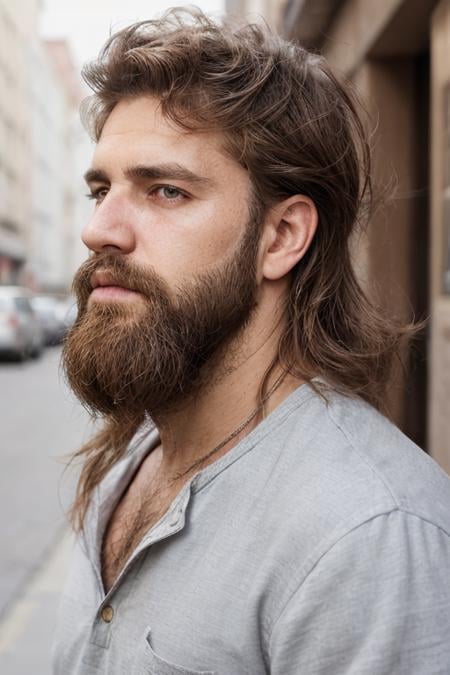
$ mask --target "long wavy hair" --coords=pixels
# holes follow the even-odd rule
[[[349,86],[337,80],[323,58],[279,37],[263,24],[217,22],[195,9],[172,9],[160,19],[137,23],[109,37],[97,60],[84,67],[83,77],[94,93],[82,105],[82,118],[95,141],[99,139],[106,120],[118,101],[144,95],[156,96],[161,102],[162,112],[185,130],[218,130],[224,135],[226,151],[249,172],[258,205],[264,210],[278,201],[296,194],[306,195],[315,203],[319,216],[318,229],[310,249],[294,270],[285,309],[287,321],[274,361],[264,379],[276,365],[308,381],[318,375],[344,394],[359,396],[380,409],[395,357],[399,354],[402,342],[414,329],[386,318],[364,293],[353,271],[350,252],[350,238],[356,227],[366,222],[372,202],[370,150],[357,99]],[[104,428],[73,456],[85,459],[70,517],[76,529],[81,529],[93,490],[124,452],[144,419],[132,419],[125,425],[112,417],[105,420]]]

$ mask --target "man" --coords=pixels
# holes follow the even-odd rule
[[[113,36],[84,76],[95,93],[83,111],[97,144],[86,178],[96,209],[82,236],[91,253],[74,280],[80,314],[64,348],[64,365],[71,388],[105,426],[77,455],[85,458],[71,518],[78,533],[71,574],[62,601],[54,655],[55,673],[270,675],[442,675],[450,673],[450,482],[438,466],[379,413],[393,360],[407,331],[382,318],[361,291],[350,264],[349,238],[366,207],[370,191],[369,152],[351,94],[336,80],[322,60],[254,25],[238,27],[217,24],[198,12],[171,11],[161,20],[137,24]]]

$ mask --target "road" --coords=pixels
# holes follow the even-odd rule
[[[0,672],[9,675],[31,672],[35,675],[48,675],[48,645],[56,600],[65,572],[67,553],[70,546],[65,514],[72,498],[77,472],[76,467],[63,472],[67,462],[64,456],[76,450],[92,431],[87,414],[68,391],[59,372],[60,348],[50,348],[40,359],[23,363],[0,362],[0,534],[1,538],[0,561]]]

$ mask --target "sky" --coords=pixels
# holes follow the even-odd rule
[[[76,0],[44,0],[40,26],[40,32],[43,37],[52,39],[67,38],[71,48],[71,52],[76,66],[80,66],[84,63],[96,57],[100,49],[110,33],[136,21],[152,18],[162,13],[171,6],[180,6],[182,2],[165,2],[161,0]],[[209,14],[216,16],[220,15],[224,10],[224,0],[196,0],[195,4]]]

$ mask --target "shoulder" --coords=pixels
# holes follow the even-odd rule
[[[398,564],[408,568],[408,558],[418,560],[427,556],[433,541],[440,552],[436,559],[450,567],[449,535],[450,531],[450,480],[437,464],[384,417],[366,403],[330,392],[325,400],[316,393],[291,414],[271,436],[271,445],[256,458],[265,461],[268,455],[273,463],[265,468],[264,507],[259,500],[258,510],[271,537],[271,550],[275,551],[277,573],[275,606],[282,607],[292,589],[299,588],[317,570],[327,569],[336,580],[335,565],[346,560],[350,569],[355,566],[361,551],[367,547],[374,559],[379,555],[399,555]]]
[[[366,476],[371,476],[379,491],[391,499],[394,508],[435,524],[439,528],[450,533],[450,478],[431,457],[415,444],[384,416],[364,401],[348,398],[333,392],[325,408],[329,423],[348,445],[354,461]]]
[[[286,483],[286,489],[280,492],[280,499],[299,501],[304,509],[309,504],[311,517],[327,512],[331,528],[346,521],[349,529],[377,515],[396,510],[400,510],[428,521],[445,531],[450,533],[450,479],[435,461],[409,439],[385,417],[361,399],[347,397],[332,391],[325,391],[325,398],[315,393],[291,415],[286,428],[279,431],[284,457],[279,459],[285,470],[278,477]]]

